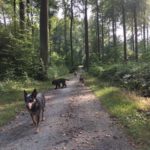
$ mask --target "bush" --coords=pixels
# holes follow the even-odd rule
[[[61,66],[52,65],[54,66],[50,66],[48,69],[48,78],[51,79],[57,78],[58,76],[62,76],[67,74],[69,72],[68,68],[64,65],[59,65]]]
[[[36,72],[34,71],[33,70],[34,66],[35,63],[34,58],[36,58],[36,62],[38,61],[37,58],[37,52],[32,46],[32,40],[22,36],[18,34],[19,35],[15,35],[9,34],[4,30],[0,30],[0,50],[1,48],[0,55],[1,62],[0,65],[1,70],[0,79],[3,80],[8,78],[11,79],[15,79],[19,77],[24,76],[24,72],[25,72],[29,75],[34,76],[32,75]]]
[[[145,96],[150,96],[150,75],[149,77],[150,71],[149,64],[147,63],[140,63],[142,64],[136,63],[131,63],[127,64],[115,64],[110,66],[108,65],[98,66],[90,67],[89,73],[103,80],[105,80],[126,88],[132,90],[138,90],[140,94],[144,95]]]

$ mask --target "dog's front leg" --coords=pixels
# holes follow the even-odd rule
[[[36,117],[36,121],[37,119],[36,124],[36,131],[38,134],[39,130],[39,126],[40,116],[40,112]]]
[[[42,114],[42,121],[44,121],[45,120],[44,115],[44,109],[43,107],[41,114],[42,112],[41,116]]]
[[[39,131],[38,124],[39,126],[39,117],[40,119],[39,114],[37,115],[38,114],[34,115],[33,116],[33,121],[35,122],[36,132],[34,133],[38,133]]]
[[[33,125],[37,125],[36,124],[34,117],[32,113],[30,113],[31,119],[32,117]]]

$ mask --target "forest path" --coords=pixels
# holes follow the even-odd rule
[[[111,119],[104,109],[101,107],[100,103],[93,94],[88,87],[84,86],[79,83],[77,78],[74,78],[67,82],[69,87],[61,89],[48,91],[45,95],[46,99],[45,121],[40,123],[40,132],[35,135],[35,128],[30,125],[31,119],[28,112],[23,112],[16,117],[16,119],[9,124],[0,129],[0,150],[134,150],[129,141],[122,132],[120,128],[116,126],[115,121]]]

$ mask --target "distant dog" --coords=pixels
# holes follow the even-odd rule
[[[44,114],[45,102],[45,98],[43,94],[41,93],[37,93],[36,89],[35,88],[31,94],[27,94],[26,90],[25,92],[24,90],[24,98],[27,110],[28,110],[32,119],[34,125],[36,126],[37,132],[39,132],[39,126],[38,128],[40,120],[40,115],[42,115],[42,122],[44,119]]]
[[[80,75],[79,80],[80,83],[84,84],[84,79],[82,75]]]
[[[55,85],[55,89],[62,87],[62,88],[67,87],[66,82],[66,81],[70,81],[68,79],[60,78],[61,79],[56,79],[52,81],[52,85]]]
[[[76,78],[77,76],[77,72],[75,70],[74,75]]]

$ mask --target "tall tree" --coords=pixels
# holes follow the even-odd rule
[[[87,11],[87,0],[85,0],[84,3],[84,21],[85,35],[85,56],[86,54],[85,62],[85,66],[88,72],[89,66],[89,46],[88,42],[89,44],[88,35],[88,24]]]
[[[104,2],[102,0],[101,2],[101,46],[102,60],[104,57],[104,13],[103,10],[104,12],[103,6]]]
[[[113,45],[115,49],[117,44],[116,37],[116,22],[115,9],[115,5],[114,7],[115,3],[114,5],[114,0],[110,1],[112,2],[112,9],[111,7],[112,11],[112,26],[113,40]]]
[[[24,0],[20,0],[19,3],[20,17],[20,29],[23,31],[25,28],[25,7]]]
[[[72,68],[74,64],[73,55],[73,39],[72,35],[73,29],[73,0],[70,1],[71,5],[71,10],[70,14],[71,12],[70,19],[70,42],[71,56],[71,64]]]
[[[146,0],[144,0],[143,9],[143,43],[144,51],[146,51]]]
[[[65,55],[67,58],[67,4],[66,0],[63,0],[64,16],[64,45]]]
[[[127,48],[126,35],[126,15],[125,11],[126,13],[125,8],[125,2],[126,1],[122,0],[122,14],[123,28],[124,42],[124,60],[126,63],[127,59]]]
[[[99,59],[101,58],[100,44],[100,30],[99,25],[100,27],[99,18],[99,2],[100,1],[96,0],[96,26],[97,30],[96,28],[97,40],[97,47]]]
[[[134,25],[135,39],[135,58],[137,62],[138,60],[138,35],[137,22],[137,7],[135,3],[134,6],[133,11]]]
[[[16,0],[14,0],[13,2],[13,6],[14,16],[13,20],[14,18],[14,33],[16,33]]]
[[[48,0],[41,0],[40,7],[40,56],[44,65],[45,69],[45,71],[47,71],[48,61]]]
[[[31,9],[30,4],[30,0],[26,0],[26,6],[27,18],[27,24],[29,27],[30,23],[30,9],[31,11],[30,7]]]

